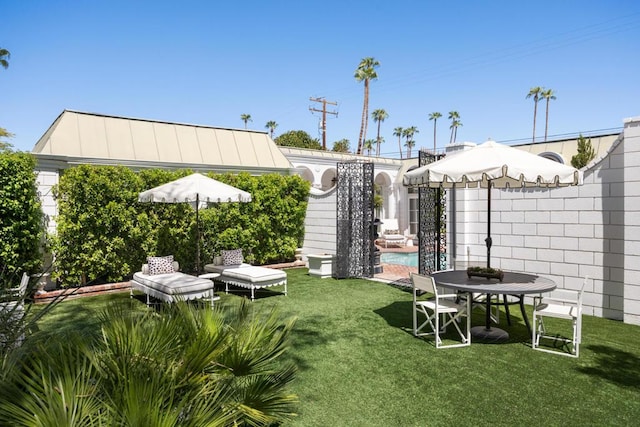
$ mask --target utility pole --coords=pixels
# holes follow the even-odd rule
[[[309,107],[309,110],[313,112],[322,112],[322,144],[323,150],[326,150],[326,115],[329,114],[335,115],[337,117],[338,113],[335,111],[327,111],[327,104],[337,106],[337,102],[333,102],[327,101],[324,97],[320,98],[316,98],[310,97],[310,101],[322,103],[322,110],[314,109],[316,108]]]

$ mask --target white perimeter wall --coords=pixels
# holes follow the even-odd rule
[[[556,281],[558,288],[579,289],[584,276],[591,277],[585,289],[584,302],[584,314],[621,320],[625,322],[640,325],[640,118],[626,120],[623,134],[604,157],[593,162],[584,169],[584,186],[553,189],[532,189],[492,190],[491,232],[493,240],[491,252],[491,266],[508,270],[524,271],[544,275]],[[458,189],[449,193],[448,252],[454,260],[456,268],[486,264],[487,206],[487,189]],[[455,216],[450,202],[455,192]],[[456,224],[450,222],[455,218]]]
[[[56,229],[55,219],[57,215],[57,204],[53,196],[53,187],[58,184],[59,179],[59,175],[57,171],[49,171],[41,170],[37,172],[37,177],[36,179],[39,197],[42,205],[42,210],[45,216],[46,228],[48,233],[55,233]]]
[[[306,218],[305,219],[305,236],[303,246],[303,259],[306,260],[306,255],[311,254],[336,254],[336,200],[337,186],[324,193],[314,192],[309,195]]]

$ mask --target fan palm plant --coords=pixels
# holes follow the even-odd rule
[[[0,383],[0,411],[11,426],[33,425],[36,419],[43,425],[96,426],[100,425],[167,426],[188,426],[267,425],[282,422],[292,416],[292,405],[297,399],[285,390],[294,377],[295,369],[276,360],[285,352],[293,320],[283,322],[276,312],[255,313],[243,302],[220,310],[201,309],[185,303],[163,306],[160,311],[136,311],[131,304],[110,306],[99,318],[100,330],[82,333],[75,331],[62,339],[45,333],[33,335],[20,349],[15,350],[14,365],[5,365]]]

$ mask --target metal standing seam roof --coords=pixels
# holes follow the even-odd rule
[[[92,113],[64,110],[34,146],[32,153],[48,154],[81,158],[108,159],[116,161],[214,165],[240,169],[289,169],[293,167],[266,132],[248,130],[219,128],[206,126],[111,116]]]

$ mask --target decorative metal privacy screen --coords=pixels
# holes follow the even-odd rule
[[[436,188],[419,187],[419,231],[419,274],[429,274],[435,271],[446,269],[447,262],[446,255],[446,220],[445,197],[446,193],[444,189]],[[423,151],[419,151],[419,166],[423,166],[434,162],[445,156],[443,155],[436,155]]]
[[[332,275],[336,278],[372,277],[374,269],[374,249],[373,232],[374,206],[373,202],[374,190],[374,168],[372,163],[354,162],[337,163],[337,223],[336,242],[337,254]]]

